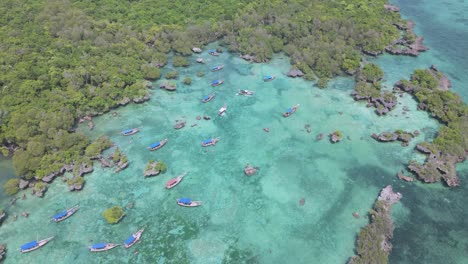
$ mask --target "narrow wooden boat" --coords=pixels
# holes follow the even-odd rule
[[[170,180],[166,183],[166,189],[170,189],[174,187],[180,183],[185,175],[186,175],[186,173],[182,173],[184,174],[177,176],[177,177]]]
[[[180,129],[184,127],[186,123],[186,121],[184,120],[179,120],[179,122],[178,120],[174,126],[174,129]]]
[[[224,106],[220,108],[218,112],[218,115],[223,116],[224,116],[227,110],[227,105],[225,104],[226,105],[222,105]]]
[[[201,201],[194,201],[189,198],[179,198],[181,199],[177,199],[177,204],[181,206],[188,207],[193,207],[200,206],[202,204]]]
[[[239,90],[239,93],[238,91],[237,95],[250,96],[254,94],[254,92],[249,90]]]
[[[147,148],[151,151],[153,151],[158,149],[162,147],[166,144],[168,140],[166,139],[163,140],[152,144]]]
[[[202,101],[204,103],[211,101],[215,96],[215,93],[212,93],[208,95],[203,98]]]
[[[219,79],[217,80],[212,81],[211,86],[217,86],[221,85],[224,81],[225,80]]]
[[[266,82],[274,80],[276,77],[277,76],[267,75],[265,76],[264,76],[263,80]]]
[[[52,219],[56,222],[59,222],[64,220],[68,218],[74,214],[79,208],[79,206],[75,206],[71,208],[70,208],[55,215],[54,215]]]
[[[125,130],[120,133],[125,136],[129,136],[134,134],[140,131],[138,128],[134,128],[126,130]]]
[[[287,109],[286,112],[283,113],[283,117],[288,117],[294,113],[296,112],[297,108],[300,105],[298,104],[292,107]]]
[[[213,72],[218,71],[224,68],[224,65],[218,65],[211,68],[212,73]]]
[[[118,246],[119,246],[119,244],[109,243],[99,243],[97,244],[93,244],[93,245],[88,247],[91,252],[100,252],[109,250]]]
[[[214,56],[219,56],[219,53],[215,50],[210,50],[209,49],[208,54]]]
[[[142,233],[144,232],[144,228],[141,229],[134,233],[128,238],[125,240],[124,245],[125,248],[130,248],[132,246],[141,239]]]
[[[205,140],[202,142],[202,146],[205,147],[209,146],[214,145],[219,141],[219,138],[212,138],[210,139]]]
[[[20,251],[23,253],[26,253],[37,249],[43,246],[55,237],[51,237],[41,240],[35,240],[28,243],[24,244],[20,247]]]

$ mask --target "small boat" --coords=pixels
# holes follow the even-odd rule
[[[180,183],[185,175],[187,174],[185,172],[184,174],[177,176],[177,177],[170,180],[166,183],[166,189],[170,189],[174,187]]]
[[[128,238],[125,240],[124,245],[125,248],[130,248],[132,246],[141,239],[142,234],[144,230],[144,228],[141,229],[134,233]]]
[[[221,85],[224,81],[225,80],[219,79],[217,80],[212,81],[211,86],[217,86]]]
[[[20,251],[23,253],[26,253],[37,249],[43,246],[55,237],[50,237],[39,241],[35,240],[31,242],[24,244],[20,247]]]
[[[211,93],[211,94],[205,96],[202,100],[203,104],[204,103],[211,101],[215,96],[215,93]]]
[[[218,112],[218,115],[223,116],[224,116],[226,111],[227,111],[227,105],[225,104],[224,103],[223,107],[220,108]]]
[[[92,244],[94,245],[88,247],[90,251],[95,252],[97,252],[106,251],[116,247],[120,245],[119,244],[109,243],[100,243],[96,244]]]
[[[186,123],[186,121],[184,120],[177,120],[175,126],[174,124],[174,129],[180,129],[184,127]]]
[[[266,82],[274,80],[276,77],[271,75],[267,75],[265,76],[264,76],[263,80]]]
[[[59,222],[64,220],[68,218],[74,214],[79,208],[79,206],[75,206],[71,208],[70,208],[55,215],[54,215],[52,219],[56,222]]]
[[[201,205],[201,201],[194,201],[189,198],[179,198],[181,199],[177,199],[177,204],[181,206],[188,207],[194,207],[199,206]]]
[[[168,140],[166,139],[163,140],[152,144],[147,148],[152,151],[153,151],[158,149],[164,146]]]
[[[203,59],[201,58],[197,58],[196,61],[197,63],[204,64],[205,63]]]
[[[217,138],[212,138],[210,139],[205,140],[202,142],[202,146],[205,147],[213,145],[214,145],[220,140]]]
[[[292,107],[287,109],[286,112],[283,113],[283,117],[288,117],[294,113],[296,112],[297,108],[300,105],[298,104]]]
[[[224,68],[224,65],[218,65],[211,68],[211,70],[212,72],[217,71],[218,71]]]
[[[240,91],[236,94],[239,95],[250,96],[254,94],[254,92],[249,90],[238,90]]]
[[[219,53],[215,50],[208,50],[208,54],[214,56],[219,56]]]
[[[134,134],[140,131],[138,128],[134,128],[126,130],[125,130],[120,133],[125,136],[129,136]]]

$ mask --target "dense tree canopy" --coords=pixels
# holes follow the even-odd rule
[[[200,46],[219,39],[229,50],[254,56],[256,61],[265,61],[271,58],[274,52],[284,51],[290,56],[293,64],[306,73],[307,79],[313,79],[317,76],[324,81],[342,71],[352,72],[358,69],[362,50],[377,52],[401,36],[393,24],[401,22],[399,14],[386,11],[383,6],[385,0],[351,0],[339,1],[317,0],[295,0],[291,1],[271,0],[215,0],[205,1],[163,0],[159,1],[143,0],[122,1],[118,0],[2,0],[0,4],[0,99],[0,144],[4,153],[6,148],[14,151],[13,160],[16,173],[26,178],[41,177],[58,170],[64,163],[81,162],[87,151],[95,155],[94,151],[86,148],[90,142],[84,135],[73,133],[77,119],[86,115],[98,115],[127,102],[147,96],[149,92],[142,81],[146,79],[155,80],[161,77],[160,68],[167,63],[167,53],[173,51],[178,56],[190,55],[192,46]],[[175,66],[186,66],[186,61],[183,57],[176,57]],[[178,78],[174,71],[170,77]]]

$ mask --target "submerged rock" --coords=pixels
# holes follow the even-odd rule
[[[257,167],[253,167],[249,164],[251,163],[247,164],[247,165],[244,170],[244,173],[248,176],[250,176],[256,173],[259,168]]]
[[[6,245],[4,244],[0,244],[0,262],[5,258],[6,250]]]
[[[184,127],[186,123],[186,121],[184,120],[176,120],[176,122],[174,126],[174,129],[180,129]]]

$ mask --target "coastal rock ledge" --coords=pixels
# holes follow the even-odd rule
[[[388,255],[392,249],[392,245],[389,241],[393,236],[394,226],[391,217],[391,207],[402,198],[402,194],[393,191],[392,186],[389,185],[382,189],[379,196],[374,204],[373,208],[370,212],[370,223],[360,231],[357,241],[357,255],[353,256],[348,262],[348,264],[369,263],[388,263]]]

